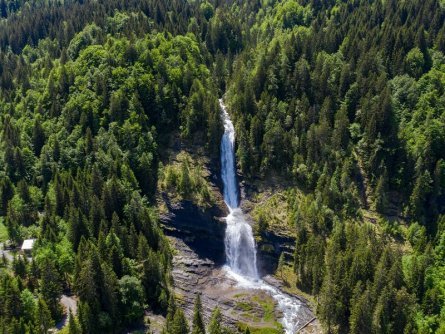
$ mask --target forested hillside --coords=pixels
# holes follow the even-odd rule
[[[300,289],[318,296],[318,314],[328,331],[343,333],[441,332],[445,330],[443,277],[444,259],[440,254],[443,247],[445,202],[445,106],[444,7],[437,1],[313,2],[281,1],[269,7],[244,8],[252,21],[239,28],[244,31],[243,50],[233,62],[227,96],[236,123],[240,168],[248,179],[267,179],[270,175],[279,174],[298,191],[288,196],[300,196],[297,200],[290,198],[289,222],[296,230],[296,246],[293,266]]]
[[[255,1],[213,0],[64,0],[0,0],[0,243],[20,246],[24,239],[37,238],[30,261],[26,256],[3,257],[0,270],[0,333],[45,333],[63,318],[63,310],[59,303],[63,292],[71,291],[78,297],[78,313],[63,330],[70,333],[119,333],[142,326],[145,309],[166,316],[165,333],[181,334],[189,331],[181,309],[175,305],[171,272],[173,251],[159,224],[158,196],[160,191],[175,191],[205,207],[212,201],[201,175],[189,175],[189,155],[179,167],[165,166],[166,154],[176,140],[189,147],[202,147],[217,171],[222,126],[218,98],[224,97],[235,125],[238,168],[245,185],[274,184],[285,193],[286,217],[281,223],[295,235],[295,253],[284,258],[296,279],[295,287],[316,298],[316,313],[327,333],[445,333],[445,2],[438,0],[343,0],[259,0]],[[266,241],[271,232],[270,219],[277,206],[272,205],[255,216],[257,239]],[[192,333],[205,333],[198,297]],[[222,333],[220,314],[216,309],[207,331],[212,334]],[[190,177],[197,180],[192,192]]]

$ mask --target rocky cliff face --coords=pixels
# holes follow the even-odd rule
[[[260,274],[266,275],[275,273],[280,255],[283,251],[287,260],[291,262],[295,248],[295,238],[294,229],[287,223],[287,216],[288,208],[283,194],[285,181],[280,179],[266,182],[262,181],[248,183],[244,181],[240,182],[241,196],[242,201],[241,204],[243,210],[250,219],[255,231],[258,253],[258,267]],[[267,228],[259,234],[258,229],[254,227],[258,224],[258,211],[262,212],[267,223]]]
[[[225,213],[224,208],[216,206],[206,210],[201,209],[189,201],[183,201],[173,204],[169,202],[168,198],[164,197],[169,212],[161,216],[161,223],[166,235],[180,239],[192,250],[194,251],[199,258],[211,260],[215,265],[222,265],[225,259],[224,250],[224,236],[226,224],[220,217],[224,217]]]

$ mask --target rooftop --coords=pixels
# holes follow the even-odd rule
[[[24,240],[22,245],[21,250],[32,250],[33,248],[33,244],[34,246],[35,239],[27,239],[25,240]]]

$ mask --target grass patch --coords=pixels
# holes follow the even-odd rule
[[[272,322],[275,320],[275,316],[274,312],[275,304],[272,298],[268,296],[261,296],[255,295],[252,299],[260,305],[263,309],[264,313],[263,320],[266,322]]]
[[[8,234],[6,226],[5,226],[3,221],[3,217],[0,217],[0,242],[5,242],[8,238]]]
[[[275,275],[277,279],[282,279],[284,283],[283,287],[286,292],[300,296],[301,296],[307,300],[315,310],[316,303],[313,295],[307,293],[301,290],[297,286],[297,280],[298,280],[297,276],[293,270],[291,266],[284,265],[282,272],[282,276],[278,271]]]
[[[236,304],[236,308],[238,308],[242,310],[243,311],[251,311],[253,308],[252,304],[247,302],[237,302]]]
[[[270,296],[261,292],[260,294],[257,294],[248,296],[248,295],[243,296],[243,299],[236,303],[235,312],[238,312],[244,320],[248,323],[260,323],[264,325],[262,326],[272,327],[276,324],[275,313],[275,303],[274,299]]]
[[[279,323],[277,327],[254,327],[245,323],[239,322],[238,321],[237,326],[239,331],[244,332],[248,326],[251,334],[281,334],[284,332],[283,331]]]

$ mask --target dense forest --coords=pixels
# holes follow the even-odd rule
[[[176,137],[190,146],[202,146],[209,157],[217,162],[222,128],[218,101],[223,95],[235,124],[238,170],[246,183],[267,182],[273,175],[287,191],[289,225],[296,234],[295,253],[285,257],[297,278],[297,288],[317,298],[317,314],[326,333],[445,333],[445,2],[438,0],[259,0],[253,1],[185,0],[0,0],[0,241],[14,246],[29,238],[37,238],[31,259],[20,255],[10,259],[3,255],[0,271],[0,333],[45,333],[63,318],[60,301],[63,291],[72,291],[79,299],[78,313],[63,330],[67,333],[118,333],[141,325],[146,309],[166,316],[165,334],[189,333],[189,326],[181,308],[176,306],[171,273],[173,251],[160,226],[156,199],[160,190],[173,187],[185,196],[195,196],[202,207],[213,200],[199,178],[189,174],[187,158],[182,169],[164,168],[165,152]],[[221,327],[221,314],[217,308],[205,325],[198,295],[190,332],[217,334],[230,331]],[[267,211],[255,230],[258,238],[268,238]],[[194,194],[189,190],[195,177]]]

